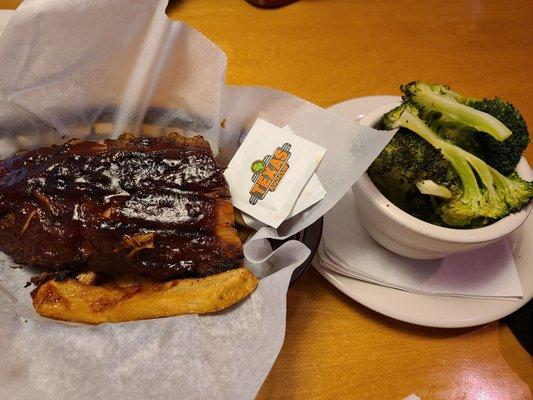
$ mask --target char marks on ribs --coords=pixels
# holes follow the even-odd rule
[[[74,140],[60,146],[52,146],[22,153],[0,163],[0,250],[11,256],[15,262],[53,271],[89,269],[115,275],[126,273],[138,273],[160,280],[188,277],[202,277],[242,266],[242,245],[233,226],[234,221],[228,186],[207,142],[201,137],[186,138],[178,133],[164,138],[138,138],[125,134],[117,140],[107,140],[102,143]]]

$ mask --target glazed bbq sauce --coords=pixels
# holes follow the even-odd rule
[[[159,279],[204,275],[230,268],[236,264],[235,256],[225,260],[220,251],[220,241],[214,233],[216,221],[216,201],[228,200],[229,194],[221,169],[216,165],[209,148],[189,146],[177,147],[172,140],[145,138],[130,140],[125,148],[120,142],[108,142],[104,145],[93,142],[82,142],[28,152],[2,164],[3,169],[10,172],[0,177],[0,190],[5,199],[16,201],[22,196],[35,198],[36,193],[52,205],[46,214],[54,223],[71,224],[79,232],[81,257],[91,269],[113,274],[134,271]]]

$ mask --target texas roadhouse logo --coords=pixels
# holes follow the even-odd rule
[[[250,195],[249,203],[254,205],[260,200],[264,199],[269,192],[275,191],[281,181],[289,168],[288,161],[291,155],[290,149],[291,145],[288,143],[284,143],[281,147],[277,147],[271,155],[267,155],[263,159],[252,162],[251,167],[253,174],[252,179],[253,185],[249,192],[251,196]]]

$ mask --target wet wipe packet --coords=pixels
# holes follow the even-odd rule
[[[224,174],[229,184],[233,205],[247,215],[269,226],[276,228],[286,219],[307,208],[325,196],[325,192],[319,180],[311,178],[326,152],[325,148],[313,143],[294,134],[289,127],[280,128],[262,119],[258,118],[241,145],[230,162]],[[296,213],[291,214],[300,196],[304,194],[299,210],[295,209]],[[303,191],[308,182],[313,185],[309,190]]]

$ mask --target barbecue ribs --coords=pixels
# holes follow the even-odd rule
[[[242,264],[242,246],[233,226],[233,213],[228,186],[207,142],[201,137],[186,138],[178,133],[164,138],[138,138],[125,134],[117,140],[107,140],[102,143],[74,140],[62,145],[24,152],[0,163],[0,250],[11,256],[15,262],[32,266],[49,271],[65,271],[92,270],[114,275],[125,273],[138,273],[159,280],[189,277],[202,277],[238,267]]]

